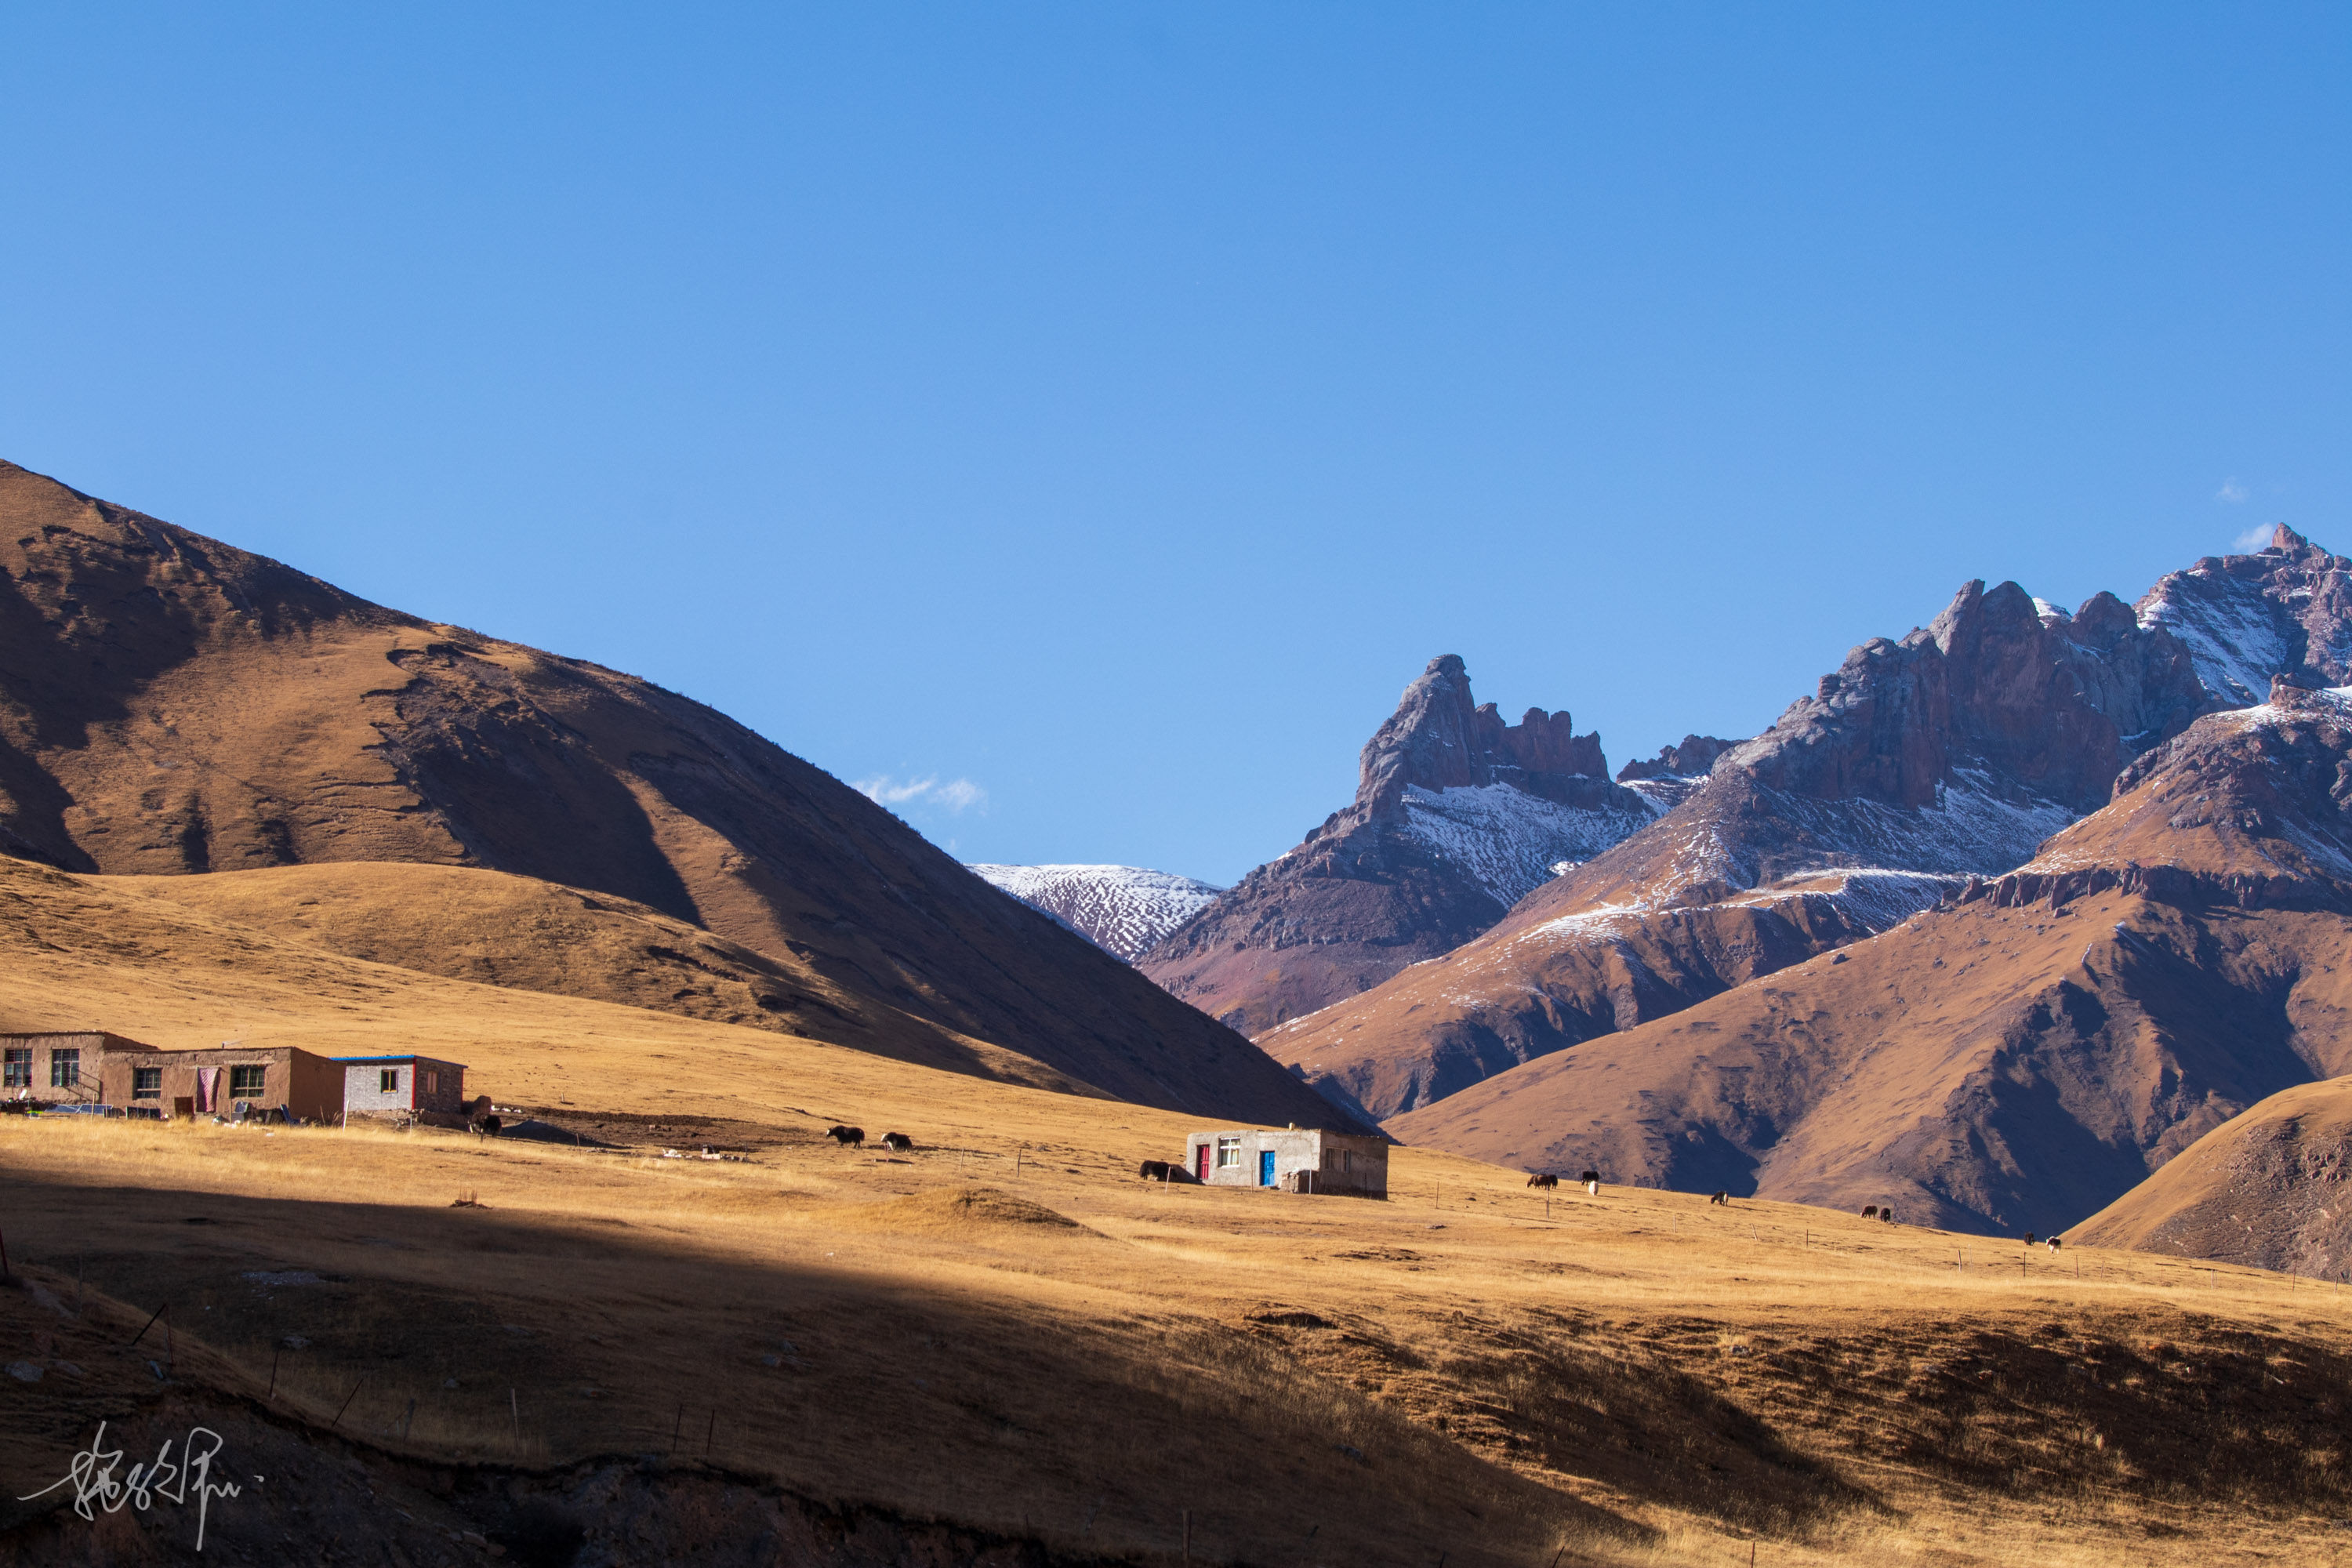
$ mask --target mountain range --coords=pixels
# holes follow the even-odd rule
[[[1757,736],[1694,735],[1611,775],[1599,737],[1541,708],[1507,723],[1454,655],[1431,660],[1360,753],[1355,799],[1230,889],[1129,866],[961,866],[856,790],[717,712],[635,677],[373,605],[293,569],[0,463],[0,852],[117,887],[255,942],[756,1027],[963,1074],[1235,1121],[1386,1128],[1398,1140],[1532,1170],[1598,1169],[1613,1181],[1861,1206],[1966,1230],[2058,1230],[2288,1267],[2342,1267],[2352,998],[2336,970],[2352,935],[2352,565],[2282,526],[2263,551],[2199,561],[2129,604],[2103,592],[2069,612],[2010,584],[1967,583],[1925,627],[1864,642]]]

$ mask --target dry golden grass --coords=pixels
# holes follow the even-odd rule
[[[2325,1562],[2345,1553],[2352,1299],[2288,1278],[2112,1250],[2048,1253],[1789,1205],[1632,1190],[1537,1197],[1513,1171],[1414,1149],[1397,1152],[1392,1202],[1144,1184],[1135,1163],[1178,1152],[1192,1118],[944,1073],[778,1034],[443,979],[355,961],[69,878],[41,911],[37,941],[0,898],[1,1028],[98,1024],[173,1046],[235,1037],[341,1053],[419,1047],[470,1062],[469,1088],[562,1112],[719,1117],[762,1131],[749,1161],[722,1163],[454,1135],[0,1119],[9,1256],[62,1300],[79,1273],[91,1314],[131,1331],[167,1301],[184,1372],[422,1462],[541,1467],[599,1455],[668,1454],[815,1496],[968,1521],[1074,1554],[1171,1563],[1188,1511],[1198,1562],[1352,1563],[2117,1563]],[[61,1415],[0,1434],[7,1462],[54,1477]],[[835,1148],[820,1132],[834,1119],[914,1136],[911,1158]],[[69,1380],[10,1386],[11,1410],[37,1414]]]
[[[77,1268],[126,1316],[161,1303],[236,1384],[259,1394],[277,1350],[278,1405],[387,1447],[451,1460],[540,1465],[602,1453],[683,1452],[809,1491],[1033,1534],[1067,1551],[1167,1552],[1186,1509],[1207,1561],[1523,1562],[1557,1552],[1622,1564],[1727,1563],[1760,1540],[1768,1562],[2190,1563],[2267,1549],[2314,1562],[2340,1541],[2341,1460],[2306,1458],[2344,1419],[2346,1298],[2274,1277],[2100,1250],[2049,1255],[1767,1203],[1713,1209],[1700,1197],[1638,1191],[1534,1199],[1506,1171],[1403,1150],[1392,1203],[1152,1185],[1118,1176],[1127,1153],[1178,1129],[1104,1123],[1127,1109],[1038,1094],[1028,1115],[961,1151],[921,1151],[907,1163],[810,1142],[727,1164],[419,1133],[0,1121],[0,1155],[16,1194],[8,1240],[62,1291]],[[1020,1143],[1059,1152],[1011,1173]],[[2298,1436],[2298,1401],[2330,1402]]]

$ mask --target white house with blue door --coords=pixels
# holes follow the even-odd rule
[[[1293,1127],[1282,1130],[1240,1129],[1198,1132],[1189,1136],[1186,1166],[1202,1184],[1274,1188],[1286,1192],[1386,1197],[1389,1143],[1387,1139]]]

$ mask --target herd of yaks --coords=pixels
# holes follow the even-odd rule
[[[826,1129],[826,1134],[844,1147],[863,1147],[867,1139],[863,1128],[837,1124]],[[884,1134],[880,1142],[894,1152],[909,1152],[916,1147],[912,1139],[902,1133],[894,1131]]]

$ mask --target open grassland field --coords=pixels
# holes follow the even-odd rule
[[[1244,1563],[1973,1563],[2326,1562],[2352,1554],[2342,1456],[2352,1382],[2344,1295],[2291,1279],[2092,1248],[2050,1253],[1775,1205],[1630,1190],[1538,1199],[1495,1167],[1404,1151],[1390,1203],[1146,1184],[1126,1175],[1129,1152],[1168,1148],[1185,1123],[1088,1100],[1010,1089],[995,1117],[906,1117],[920,1148],[903,1160],[799,1139],[730,1163],[420,1132],[165,1127],[10,1118],[0,1125],[10,1257],[32,1289],[4,1292],[7,1359],[49,1365],[38,1384],[8,1381],[4,1460],[12,1498],[59,1475],[99,1417],[124,1431],[205,1416],[215,1429],[300,1450],[276,1460],[287,1489],[359,1467],[422,1528],[513,1538],[522,1506],[583,1526],[602,1562],[682,1560],[751,1506],[906,1531],[952,1521],[975,1555],[991,1541],[1039,1542],[1052,1561],[1179,1561],[1188,1515],[1195,1561]],[[269,1521],[309,1561],[371,1562],[383,1510],[325,1499]],[[208,1560],[293,1561],[234,1533],[263,1503],[226,1500]],[[55,1512],[13,1533],[26,1563],[91,1529]],[[122,1342],[168,1302],[171,1367],[160,1326],[131,1352]],[[817,1561],[931,1561],[883,1550]]]
[[[59,1477],[100,1421],[134,1455],[200,1421],[220,1433],[245,1491],[214,1502],[204,1562],[368,1563],[1199,1563],[1633,1564],[2324,1563],[2352,1560],[2345,1449],[2352,1409],[2352,1297],[2287,1276],[2088,1247],[2058,1253],[1782,1205],[1625,1189],[1537,1196],[1518,1173],[1451,1154],[1400,1151],[1389,1202],[1144,1184],[1135,1163],[1175,1154],[1203,1119],[938,1068],[794,1035],[468,981],[352,957],[114,883],[19,868],[0,887],[0,1029],[102,1025],[171,1047],[236,1037],[340,1054],[415,1048],[467,1062],[469,1089],[528,1107],[578,1144],[452,1134],[0,1118],[0,1226],[17,1282],[0,1300],[0,1494],[13,1500]],[[55,1493],[0,1515],[0,1563],[191,1562],[192,1510],[76,1519]],[[911,1155],[836,1148],[822,1132],[835,1120],[913,1137]]]

